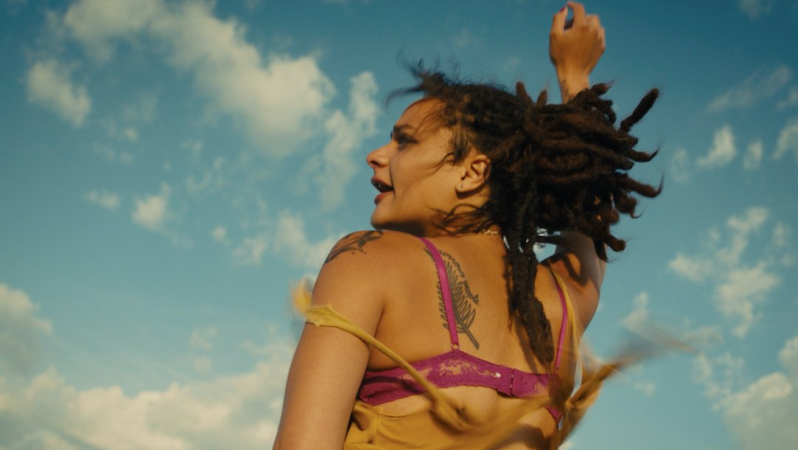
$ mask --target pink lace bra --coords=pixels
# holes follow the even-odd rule
[[[437,268],[441,291],[445,308],[452,349],[446,353],[411,363],[413,367],[423,374],[427,379],[438,387],[473,386],[489,387],[504,395],[514,397],[527,397],[540,394],[548,394],[549,385],[560,382],[557,373],[568,318],[565,298],[558,282],[557,288],[563,307],[563,315],[552,373],[532,373],[493,363],[460,350],[451,292],[448,278],[443,260],[437,248],[427,239],[421,238],[433,257]],[[377,405],[402,398],[423,393],[424,389],[410,377],[404,369],[398,368],[366,372],[358,393],[358,399],[370,405]],[[549,411],[557,422],[561,415],[556,409],[548,407]]]

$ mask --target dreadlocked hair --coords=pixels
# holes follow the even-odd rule
[[[647,93],[632,113],[616,127],[612,101],[602,98],[609,88],[608,84],[598,84],[581,92],[566,104],[548,104],[545,89],[533,102],[522,82],[517,82],[515,94],[498,85],[465,83],[450,79],[442,73],[426,70],[420,65],[411,69],[419,84],[390,95],[419,93],[439,101],[430,118],[452,131],[450,159],[457,164],[473,150],[483,153],[491,160],[488,174],[489,198],[482,206],[460,205],[446,214],[442,227],[455,233],[480,233],[496,223],[501,229],[507,246],[510,269],[508,289],[510,315],[519,313],[534,354],[547,365],[554,357],[553,336],[541,302],[535,297],[534,286],[538,263],[534,250],[536,244],[551,243],[555,232],[573,230],[592,238],[598,257],[607,260],[606,246],[617,252],[625,250],[626,241],[615,237],[610,230],[622,213],[634,218],[637,201],[635,194],[650,198],[658,195],[662,189],[635,180],[627,174],[636,162],[647,162],[657,154],[634,150],[638,140],[628,132],[651,108],[659,95],[656,89]]]

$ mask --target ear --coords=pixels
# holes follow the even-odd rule
[[[490,167],[490,159],[485,155],[476,151],[472,151],[470,155],[466,157],[462,164],[459,183],[456,187],[457,194],[464,194],[476,191],[486,185]]]

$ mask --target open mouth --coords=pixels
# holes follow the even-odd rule
[[[381,193],[382,193],[393,191],[393,187],[381,181],[372,178],[371,182],[372,182],[373,186]]]

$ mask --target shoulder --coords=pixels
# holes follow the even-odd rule
[[[405,233],[380,230],[361,230],[349,234],[340,239],[333,247],[325,260],[323,267],[364,263],[372,263],[381,257],[411,253],[412,249],[422,245],[420,239]]]
[[[564,251],[556,253],[541,264],[547,266],[563,281],[563,288],[575,311],[582,330],[586,328],[592,320],[598,307],[601,283],[604,275],[605,263],[597,258],[581,258],[575,252]]]
[[[399,232],[376,230],[364,230],[351,233],[343,237],[334,245],[321,268],[313,290],[313,304],[329,304],[338,309],[350,309],[365,308],[374,312],[380,310],[390,296],[408,282],[408,268],[417,267],[422,258],[428,258],[423,251],[424,245],[420,239],[414,236]]]

